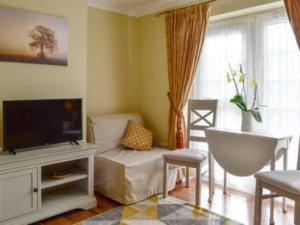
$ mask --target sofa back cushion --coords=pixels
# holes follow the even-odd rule
[[[131,120],[143,124],[143,120],[141,115],[137,114],[111,114],[109,115],[92,115],[88,117],[88,142],[90,142],[99,145],[98,152],[99,153],[107,151],[121,147],[121,141],[123,137],[127,127],[128,121]]]

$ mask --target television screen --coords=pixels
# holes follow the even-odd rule
[[[3,101],[3,125],[4,147],[5,150],[12,151],[19,149],[46,145],[60,143],[64,142],[82,140],[82,99],[62,99],[60,100],[31,100],[9,101]]]

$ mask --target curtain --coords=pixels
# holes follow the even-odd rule
[[[298,45],[299,49],[300,47],[300,0],[284,0],[289,19],[295,35]]]
[[[260,109],[262,113],[263,123],[256,125],[255,130],[265,130],[273,132],[281,132],[297,134],[300,130],[299,126],[300,122],[300,55],[296,41],[287,16],[283,9],[270,12],[213,22],[208,25],[207,35],[192,90],[191,95],[192,98],[215,98],[219,99],[219,103],[217,121],[218,126],[230,129],[240,129],[241,123],[241,112],[233,105],[228,101],[235,93],[234,86],[226,81],[226,73],[229,69],[229,62],[234,68],[239,69],[239,64],[242,64],[247,73],[247,84],[246,88],[249,94],[254,92],[251,83],[252,78],[256,77],[258,84],[258,100],[261,105]],[[255,181],[253,177],[244,178],[229,176],[229,186],[246,192],[253,193],[255,186]],[[296,165],[298,146],[297,135],[295,135],[289,151],[289,169],[295,169]],[[216,178],[222,182],[222,171],[218,166],[216,169]],[[192,148],[199,148],[198,144],[192,143]],[[282,168],[280,160],[276,166]],[[253,97],[250,94],[249,104]]]
[[[185,145],[185,139],[184,122],[182,110],[186,103],[194,78],[199,59],[200,54],[203,44],[210,13],[210,6],[206,4],[203,4],[177,10],[167,13],[165,18],[166,22],[167,51],[168,57],[168,68],[169,90],[168,94],[170,102],[169,125],[169,140],[168,145],[169,149],[183,148]]]

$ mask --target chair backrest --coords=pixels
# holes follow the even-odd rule
[[[238,131],[226,131],[214,129],[207,129],[205,132],[206,134],[210,152],[211,152],[217,162],[227,171],[232,174],[238,176],[249,176],[254,174],[263,168],[267,162],[271,159],[275,150],[278,140],[277,138],[273,137],[251,134],[253,133],[245,133]]]
[[[207,142],[206,137],[204,132],[206,128],[214,127],[216,124],[216,117],[218,100],[214,99],[190,99],[188,103],[188,107],[187,130],[187,145],[188,149],[190,146],[190,142]],[[195,133],[199,132],[200,130],[200,136],[198,133],[197,135],[193,134],[193,131],[197,131]]]

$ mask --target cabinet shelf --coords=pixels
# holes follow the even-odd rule
[[[42,183],[41,184],[42,190],[53,187],[60,185],[61,185],[73,182],[80,180],[85,179],[89,176],[87,174],[85,171],[81,171],[80,170],[76,171],[73,171],[68,177],[61,179],[57,179],[53,178],[50,176],[46,176],[42,179]]]
[[[42,194],[42,209],[46,209],[59,204],[64,204],[68,202],[69,201],[73,201],[77,199],[83,198],[87,196],[88,196],[87,192],[81,188],[75,185],[71,186],[71,185],[67,186],[66,186],[58,188],[54,190],[47,191],[43,193]]]

